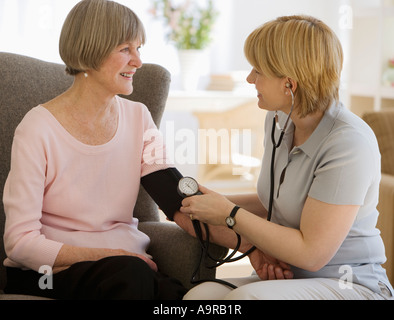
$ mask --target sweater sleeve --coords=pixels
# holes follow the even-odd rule
[[[29,125],[19,126],[17,129],[14,137],[11,155],[11,169],[5,185],[3,200],[6,217],[4,241],[7,258],[4,263],[6,266],[15,267],[26,268],[38,271],[41,266],[46,265],[53,266],[58,253],[63,244],[58,242],[47,239],[41,232],[41,222],[44,191],[45,189],[46,165],[47,161],[46,156],[44,138],[38,138],[45,136],[36,134],[29,129]]]
[[[143,147],[141,167],[141,177],[145,176],[153,172],[169,168],[170,167],[175,167],[168,156],[163,136],[156,126],[154,122],[148,109],[144,105],[144,111],[143,115],[144,121]]]

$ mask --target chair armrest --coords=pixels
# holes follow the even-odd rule
[[[193,273],[200,262],[201,251],[199,242],[174,223],[164,222],[140,222],[139,229],[150,237],[151,243],[148,249],[148,253],[152,256],[158,267],[161,272],[177,279],[181,281],[184,286],[189,289],[192,287],[191,280]],[[210,280],[214,279],[216,274],[216,270],[206,268],[203,261],[200,271],[199,279]],[[212,244],[210,247],[210,254],[215,257],[224,258],[229,249]]]
[[[390,281],[393,282],[394,280],[394,175],[382,174],[382,177],[380,185],[379,202],[378,207],[379,213],[379,217],[377,225],[381,232],[381,236],[385,245],[386,254],[387,260],[385,264],[383,265],[385,268]]]

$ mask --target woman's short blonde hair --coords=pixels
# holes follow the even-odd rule
[[[71,10],[66,19],[63,26],[60,37],[59,46],[60,55],[66,66],[66,72],[72,75],[91,69],[98,70],[102,63],[116,47],[123,43],[138,40],[143,44],[145,43],[145,31],[142,23],[133,11],[125,6],[112,1],[102,0],[82,0]]]
[[[289,78],[297,82],[296,97],[298,113],[302,117],[320,110],[325,111],[335,101],[339,101],[339,90],[341,73],[343,65],[343,51],[339,40],[335,34],[328,26],[318,19],[308,16],[285,16],[269,22],[254,30],[246,40],[244,49],[246,57],[251,65],[259,72],[268,77]]]

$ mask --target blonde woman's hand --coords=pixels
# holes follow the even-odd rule
[[[252,253],[248,255],[248,256],[253,267],[260,279],[265,280],[288,279],[292,279],[294,275],[290,267],[287,263],[282,262],[268,255],[256,248]]]
[[[199,190],[204,194],[190,197],[186,198],[182,201],[182,206],[180,209],[181,212],[187,214],[192,218],[200,221],[201,222],[216,226],[226,226],[225,219],[231,212],[231,211],[235,205],[224,196],[200,185]]]

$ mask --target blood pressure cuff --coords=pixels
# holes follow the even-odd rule
[[[173,222],[175,212],[179,211],[183,197],[180,196],[178,192],[178,184],[179,180],[183,177],[181,173],[175,168],[167,168],[169,169],[160,170],[147,175],[141,178],[141,183],[147,192],[169,219]]]

